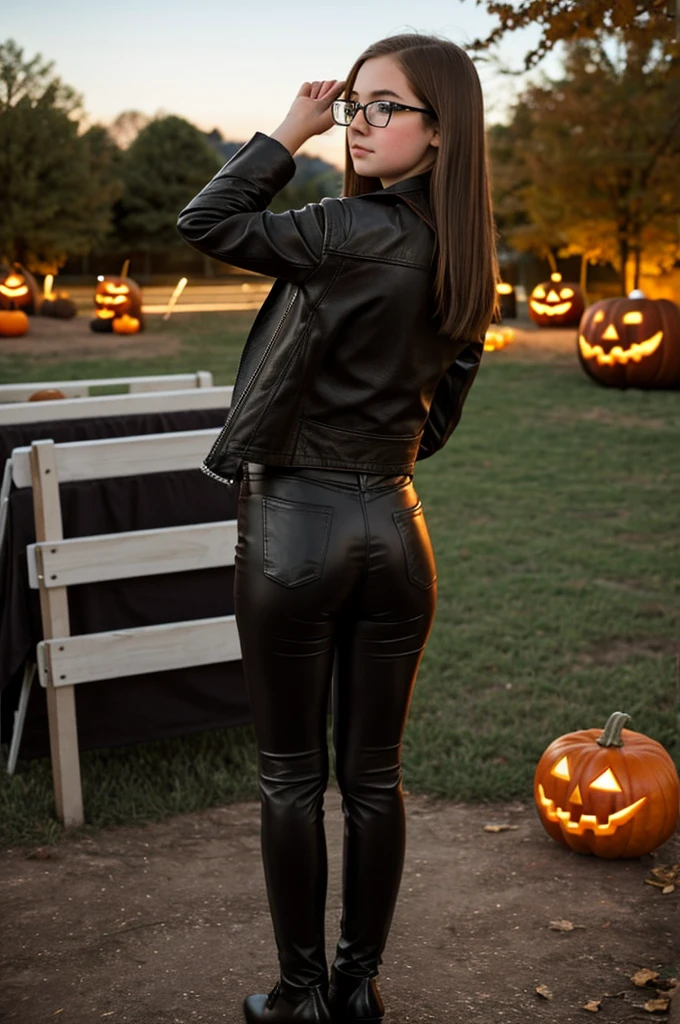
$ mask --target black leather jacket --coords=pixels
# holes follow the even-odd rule
[[[413,473],[415,461],[428,457],[444,445],[460,419],[462,406],[476,373],[483,349],[482,340],[454,342],[438,333],[431,285],[435,236],[428,200],[429,171],[364,196],[324,199],[298,210],[275,214],[265,208],[294,175],[296,163],[280,142],[258,132],[243,146],[180,214],[177,227],[182,237],[200,251],[225,262],[277,278],[255,320],[242,353],[227,421],[201,468],[222,482],[240,480],[244,460],[274,465],[326,467],[384,474]]]

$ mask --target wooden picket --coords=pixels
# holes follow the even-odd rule
[[[218,431],[195,431],[173,434],[58,444],[50,440],[35,441],[29,449],[15,449],[12,456],[14,479],[18,486],[32,486],[37,540],[29,550],[29,581],[39,590],[44,638],[37,650],[39,679],[47,694],[51,752],[57,814],[66,825],[78,825],[84,821],[75,707],[74,686],[109,678],[238,660],[241,652],[234,615],[75,636],[71,636],[67,598],[68,586],[100,580],[111,580],[234,564],[236,521],[228,521],[69,539],[63,539],[59,482],[156,472],[195,467]],[[27,461],[31,477],[26,477]]]

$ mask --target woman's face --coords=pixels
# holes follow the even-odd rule
[[[425,127],[425,115],[415,111],[393,111],[388,126],[380,128],[368,124],[361,109],[347,129],[349,146],[354,169],[359,175],[379,178],[385,188],[401,180],[422,173],[434,164],[439,143],[439,132],[435,127]],[[350,98],[364,104],[376,99],[384,99],[419,107],[427,107],[412,91],[404,73],[391,55],[384,55],[366,60],[360,68]]]

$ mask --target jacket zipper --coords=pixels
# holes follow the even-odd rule
[[[234,478],[222,477],[216,474],[212,471],[203,463],[198,467],[203,473],[220,483],[228,485],[232,485],[236,482]]]
[[[226,423],[208,454],[205,461],[210,459],[220,444],[228,426],[233,420],[238,410],[247,396],[255,379],[259,373],[271,350],[291,309],[300,289],[296,288],[260,360],[247,383],[236,405],[230,410]],[[210,470],[204,463],[199,467],[207,475],[222,483],[233,484],[236,479],[221,477]]]

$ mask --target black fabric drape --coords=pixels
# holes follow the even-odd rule
[[[189,430],[206,429],[223,426],[229,409],[211,410],[202,409],[167,412],[144,413],[70,420],[11,425],[0,424],[0,467],[4,467],[5,461],[15,447],[29,446],[33,441],[51,438],[57,443]]]
[[[80,685],[75,688],[79,741],[82,749],[122,744],[251,721],[240,662],[148,674]],[[236,518],[238,489],[220,485],[197,470],[62,484],[60,491],[65,538],[175,526]],[[225,568],[91,584],[68,588],[71,632],[77,634],[229,614],[233,613],[233,568]],[[26,547],[35,540],[31,490],[14,490],[9,498],[8,527],[0,559],[1,612],[0,617],[0,690],[2,694],[2,742],[9,742],[23,668],[42,636],[38,593],[28,588]],[[42,437],[65,441],[221,427],[227,410],[167,413],[0,428],[0,453]],[[44,690],[35,681],[19,757],[44,756],[49,751]]]

